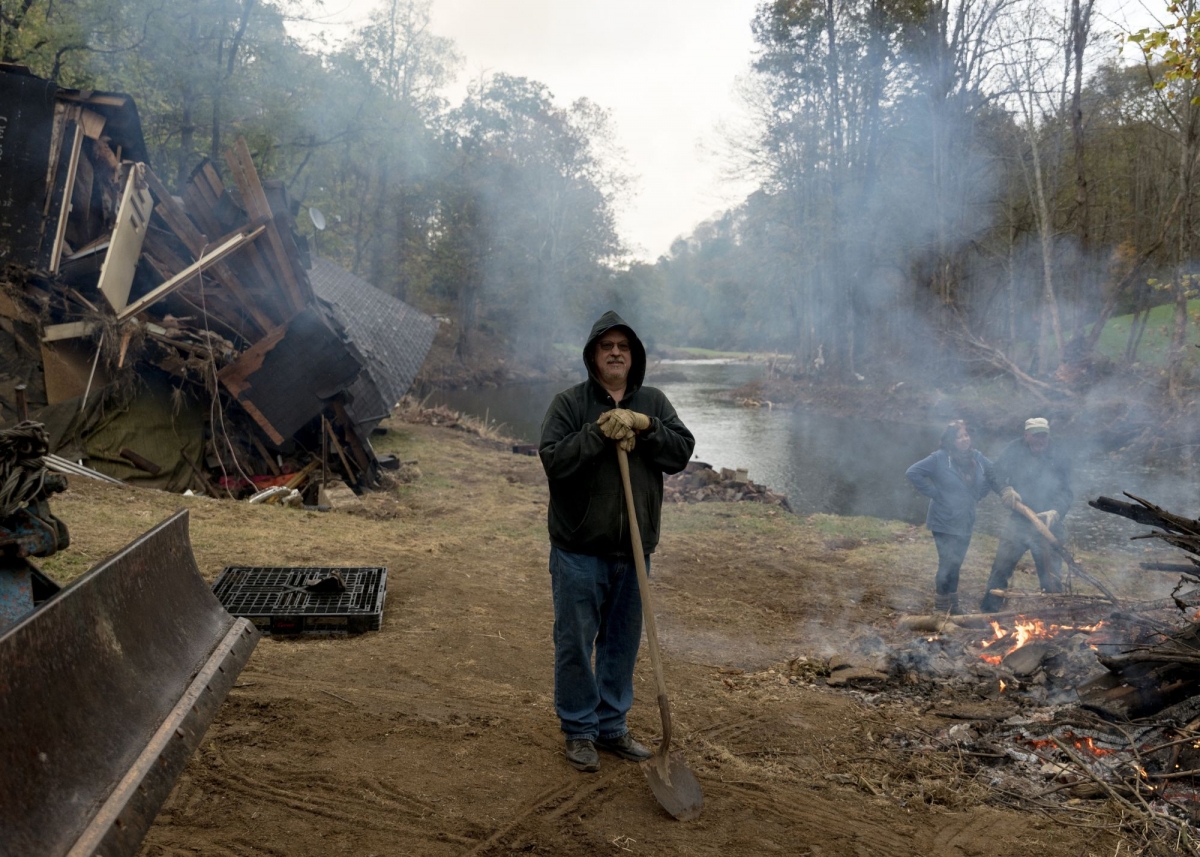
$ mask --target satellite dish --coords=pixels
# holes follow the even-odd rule
[[[309,216],[315,228],[319,231],[325,230],[327,224],[325,217],[321,211],[314,207],[310,206],[308,209]]]

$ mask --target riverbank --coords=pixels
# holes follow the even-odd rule
[[[646,383],[661,386],[687,381],[691,373],[679,361],[716,360],[763,366],[763,378],[712,395],[714,400],[747,408],[806,409],[832,417],[857,418],[923,429],[953,419],[966,419],[972,430],[995,436],[1018,436],[1024,419],[1033,414],[1048,417],[1057,431],[1095,450],[1186,460],[1200,447],[1200,418],[1194,398],[1180,403],[1169,403],[1161,371],[1145,367],[1102,379],[1068,396],[1041,398],[999,376],[937,387],[907,380],[879,383],[869,380],[844,382],[789,374],[789,363],[779,355],[706,351],[702,349],[659,347],[651,354]],[[583,378],[579,356],[566,345],[553,349],[548,360],[539,363],[512,359],[502,340],[482,333],[476,338],[471,355],[465,359],[455,352],[451,329],[441,329],[414,388],[418,398],[440,391],[571,384]]]
[[[831,658],[849,649],[896,644],[912,635],[896,631],[896,617],[928,607],[934,558],[933,542],[921,528],[868,518],[802,517],[753,503],[671,504],[664,509],[663,540],[653,562],[653,587],[678,743],[704,788],[707,809],[697,822],[682,825],[662,815],[637,767],[606,756],[600,775],[582,776],[566,765],[552,703],[551,605],[546,570],[546,484],[539,462],[469,429],[391,421],[377,448],[419,463],[416,481],[369,495],[352,511],[324,513],[193,498],[77,480],[53,505],[72,530],[72,547],[44,563],[49,572],[65,582],[179,507],[188,507],[198,565],[210,581],[228,564],[377,564],[389,567],[389,592],[382,630],[354,638],[263,639],[149,833],[142,857],[201,852],[255,855],[539,853],[573,857],[600,853],[750,855],[781,853],[911,855],[1066,855],[1114,853],[1113,834],[1086,828],[1098,806],[1020,811],[1004,793],[990,788],[996,770],[952,747],[912,753],[913,740],[925,744],[959,723],[1011,715],[1019,700],[960,698],[948,688],[910,686],[885,694],[839,691],[827,685]],[[645,653],[638,663],[631,728],[648,739],[660,730]],[[980,536],[963,571],[964,601],[978,599],[995,541]],[[1016,586],[1032,586],[1031,568],[1021,568]]]
[[[954,419],[965,419],[973,432],[1018,437],[1025,418],[1035,415],[1048,417],[1056,432],[1104,452],[1127,450],[1132,454],[1187,455],[1200,444],[1200,434],[1195,401],[1169,407],[1161,380],[1155,375],[1131,376],[1124,384],[1104,383],[1069,398],[1041,399],[1000,380],[942,388],[924,388],[906,381],[880,385],[865,382],[845,384],[786,377],[769,377],[714,395],[719,400],[751,408],[813,409],[832,416],[866,419],[924,428]]]

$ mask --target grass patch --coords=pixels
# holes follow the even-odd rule
[[[62,586],[74,581],[90,568],[94,562],[91,558],[81,554],[67,551],[63,551],[49,557],[36,560],[39,567],[54,580]]]
[[[1165,304],[1151,309],[1137,353],[1136,363],[1152,366],[1166,366],[1174,322],[1174,304]],[[1097,344],[1097,352],[1114,361],[1123,361],[1128,340],[1130,328],[1134,318],[1132,314],[1113,317],[1105,326]],[[1187,362],[1197,363],[1197,355],[1191,346],[1200,344],[1200,331],[1197,327],[1197,318],[1200,313],[1200,299],[1189,301],[1188,308],[1190,317],[1187,334]]]
[[[900,521],[892,521],[862,516],[840,516],[821,514],[813,514],[805,520],[822,537],[860,540],[865,543],[872,542],[882,542],[891,540],[908,529],[909,525]]]

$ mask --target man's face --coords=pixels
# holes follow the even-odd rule
[[[617,329],[603,333],[595,345],[594,360],[602,381],[607,385],[616,386],[624,383],[628,375],[631,358],[631,347],[627,334]]]
[[[1041,454],[1047,450],[1049,443],[1049,432],[1032,432],[1026,431],[1024,436],[1026,444],[1036,454]]]

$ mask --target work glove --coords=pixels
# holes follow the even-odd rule
[[[613,411],[602,413],[597,421],[597,425],[601,433],[607,438],[618,441],[634,435],[633,429],[618,419],[612,418]]]
[[[1048,510],[1035,515],[1043,521],[1048,528],[1052,528],[1059,519],[1059,513],[1055,510]]]
[[[631,433],[626,437],[621,439],[616,442],[618,448],[622,449],[627,453],[631,453],[635,447],[636,441],[636,436]]]
[[[1021,502],[1021,496],[1010,486],[1006,486],[1002,491],[1000,495],[1001,502],[1010,509],[1014,509],[1016,504]]]
[[[643,414],[626,409],[617,408],[606,412],[600,415],[597,423],[601,431],[605,436],[615,440],[620,440],[632,435],[637,431],[642,431],[650,428],[651,424],[650,418]]]

